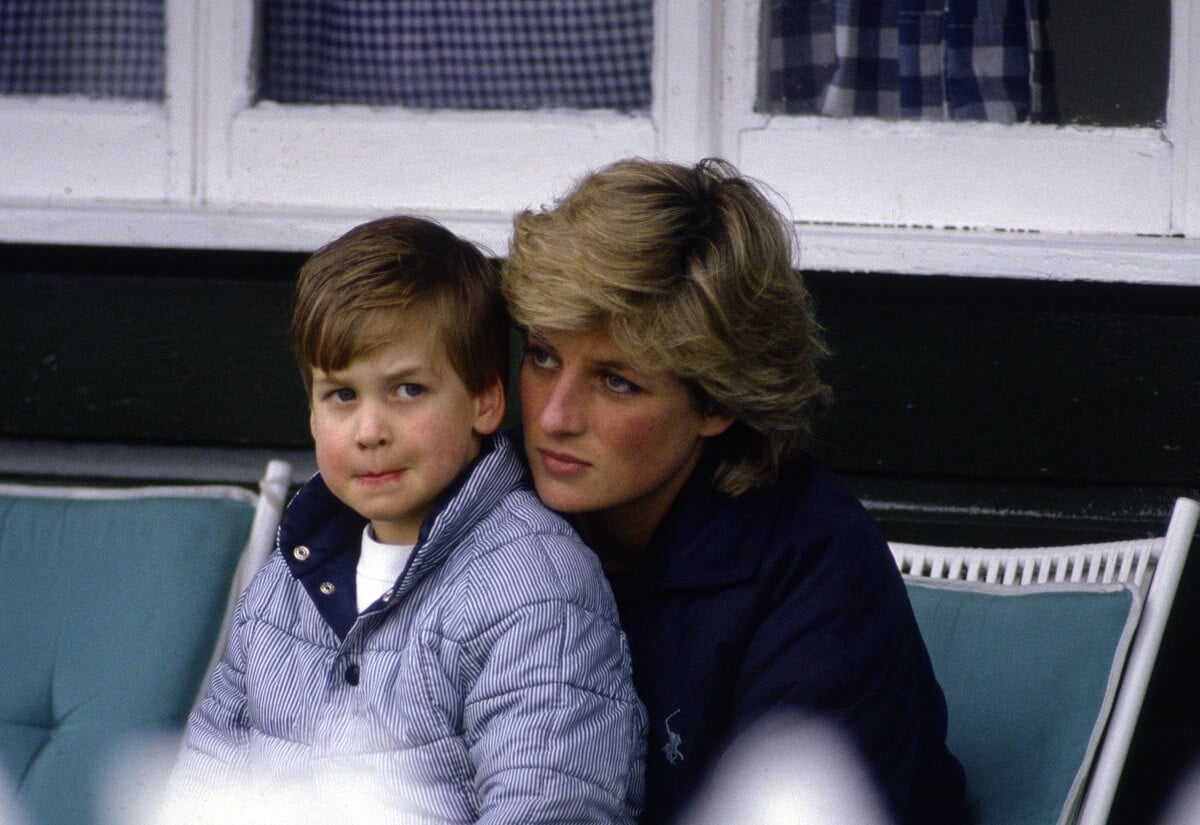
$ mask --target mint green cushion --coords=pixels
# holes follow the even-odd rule
[[[1141,598],[1123,586],[1042,586],[1019,591],[994,585],[951,584],[932,586],[908,579],[908,592],[936,673],[946,695],[949,719],[948,744],[965,768],[969,801],[980,825],[1052,825],[1074,810],[1099,736],[1106,719],[1140,612]]]
[[[187,715],[207,665],[224,610],[231,577],[249,533],[254,508],[248,490],[238,500],[225,496],[94,499],[31,496],[4,487],[0,492],[0,659],[0,761],[32,825],[83,825],[94,822],[98,771],[107,769],[108,753],[134,735],[179,728]]]

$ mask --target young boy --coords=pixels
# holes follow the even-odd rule
[[[345,790],[346,777],[365,785],[391,822],[631,823],[641,805],[645,725],[612,597],[594,554],[528,490],[517,448],[495,432],[503,419],[509,329],[494,266],[476,248],[435,223],[411,217],[391,217],[363,224],[314,253],[299,272],[290,334],[308,393],[318,472],[290,502],[279,530],[278,546],[237,605],[226,652],[203,699],[188,721],[183,750],[172,777],[171,801],[195,810],[222,792],[290,788],[323,804]]]

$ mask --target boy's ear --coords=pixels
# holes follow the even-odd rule
[[[505,409],[505,385],[498,377],[494,383],[474,397],[475,411],[474,432],[479,435],[490,435],[498,429],[503,420]]]

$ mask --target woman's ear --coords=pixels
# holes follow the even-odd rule
[[[735,420],[735,415],[725,410],[716,407],[715,409],[703,415],[700,430],[700,434],[705,437],[711,438],[719,435],[729,428]]]
[[[485,436],[494,433],[499,427],[503,420],[506,402],[505,395],[505,385],[501,379],[497,378],[493,384],[474,396],[475,412],[475,418],[473,430],[477,435]]]

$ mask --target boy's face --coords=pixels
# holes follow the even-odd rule
[[[328,487],[341,501],[369,520],[377,541],[394,544],[415,544],[420,525],[440,494],[479,453],[481,437],[496,431],[504,412],[504,390],[500,381],[480,395],[472,395],[451,365],[438,334],[411,316],[397,319],[393,342],[351,362],[345,369],[329,373],[313,368],[310,426],[315,442],[317,465]]]

